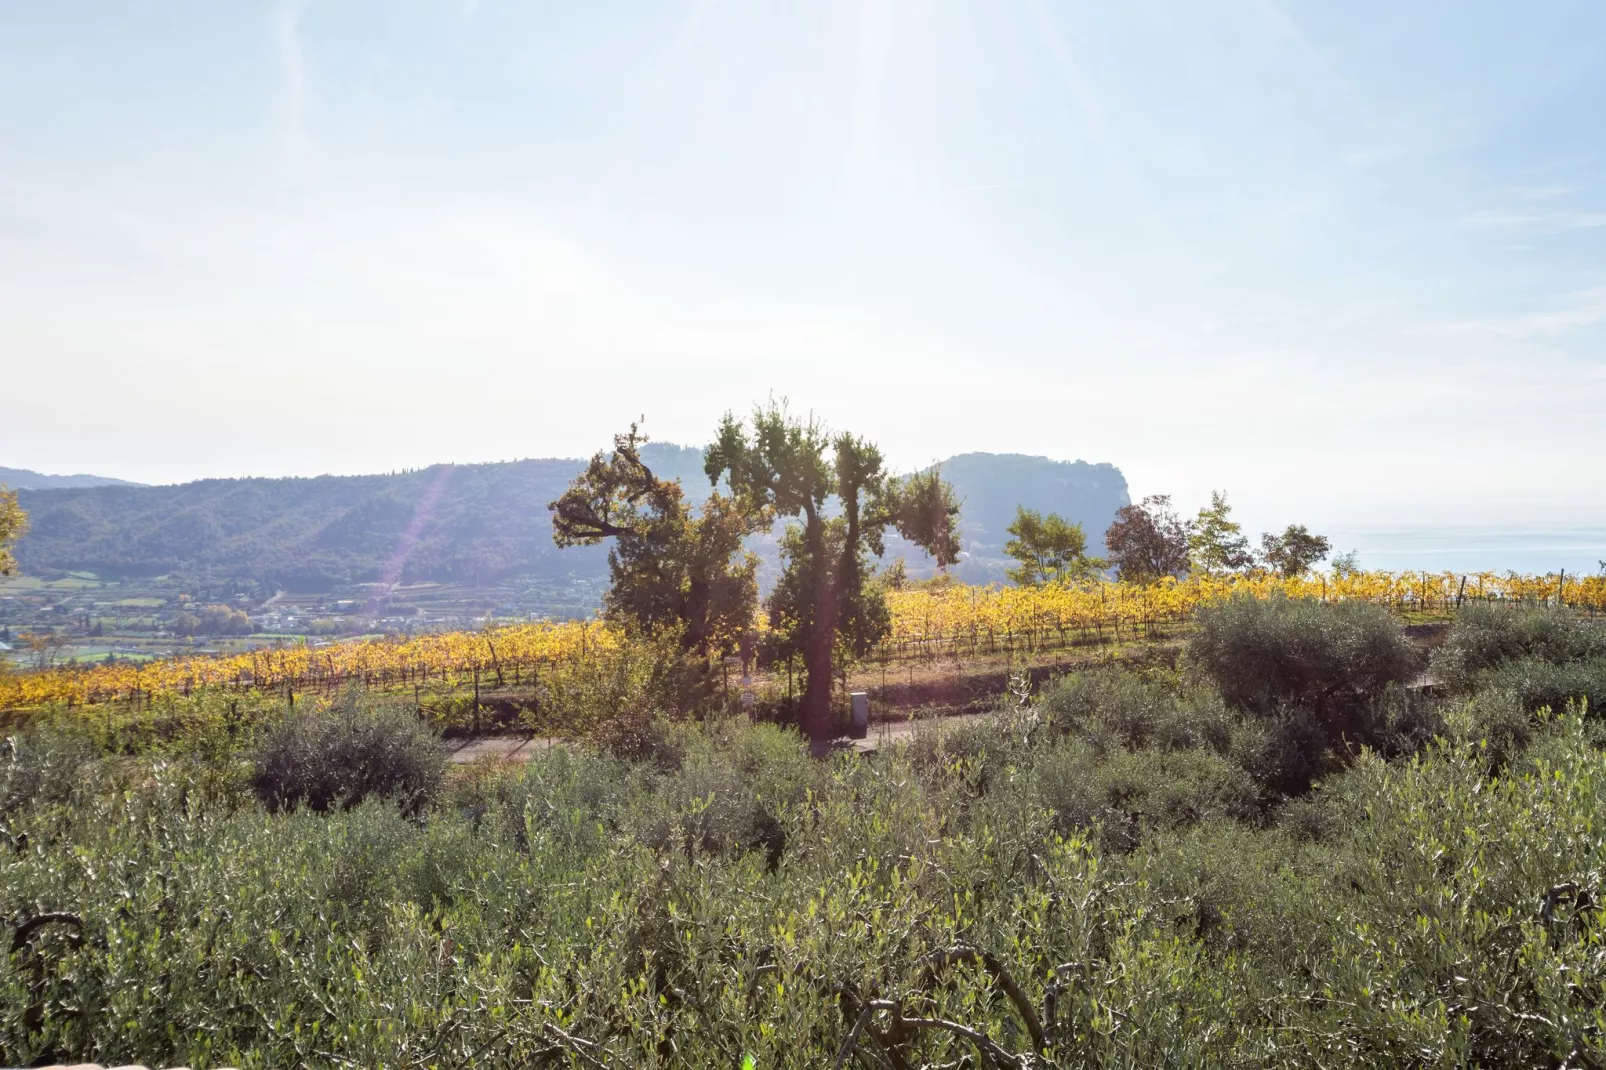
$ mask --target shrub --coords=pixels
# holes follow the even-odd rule
[[[1446,710],[1446,737],[1462,744],[1478,748],[1494,773],[1504,773],[1545,729],[1540,720],[1524,703],[1521,697],[1513,691],[1490,686]]]
[[[1154,747],[1162,750],[1203,747],[1225,753],[1230,745],[1234,719],[1217,695],[1207,689],[1181,686],[1177,680],[1155,673],[1141,673],[1122,668],[1104,668],[1059,677],[1044,688],[1038,706],[1058,734],[1073,734],[1090,740],[1101,749]]]
[[[1407,681],[1416,667],[1416,656],[1399,627],[1383,608],[1359,602],[1325,603],[1304,598],[1236,596],[1200,610],[1199,629],[1188,647],[1188,660],[1214,682],[1227,704],[1256,713],[1269,713],[1288,705],[1304,706],[1324,720],[1339,719],[1347,712],[1381,695],[1387,685]]]
[[[660,780],[654,795],[660,806],[654,826],[646,831],[649,842],[681,845],[689,852],[737,853],[762,848],[768,855],[771,866],[777,864],[786,841],[779,820],[782,809],[802,803],[809,789],[820,784],[821,764],[811,758],[806,745],[794,731],[767,724],[754,725],[735,719],[684,734],[684,756],[678,770]]]
[[[1580,704],[1592,712],[1606,706],[1606,657],[1557,663],[1538,657],[1525,657],[1503,663],[1485,675],[1492,687],[1510,693],[1524,712],[1534,712],[1544,707],[1561,714],[1570,703]]]
[[[938,718],[919,723],[906,749],[914,768],[930,783],[938,783],[957,773],[971,795],[984,795],[1010,767],[1031,762],[1029,750],[1034,738],[1041,735],[1041,723],[1033,725],[1027,712],[1005,708],[986,716],[949,724]]]
[[[1090,743],[1073,740],[1056,746],[1040,756],[1032,770],[1038,802],[1053,812],[1061,831],[1098,827],[1103,844],[1117,850],[1132,850],[1149,831],[1172,830],[1219,818],[1249,819],[1256,813],[1258,791],[1246,771],[1209,750],[1120,749],[1100,755]]]
[[[1038,741],[1015,752],[1023,761],[974,807],[957,806],[962,777],[926,784],[900,749],[815,764],[795,736],[733,724],[687,733],[683,768],[670,774],[583,752],[551,751],[481,787],[486,814],[439,806],[409,818],[381,798],[341,813],[277,812],[197,796],[193,765],[156,755],[102,764],[132,771],[125,784],[5,815],[25,849],[5,851],[0,912],[18,949],[0,967],[0,1062],[14,1066],[80,1062],[252,1066],[531,1065],[767,1067],[861,1065],[1369,1067],[1390,1066],[1597,1066],[1606,1061],[1595,1009],[1606,1004],[1600,899],[1606,862],[1606,756],[1576,717],[1534,718],[1535,739],[1506,772],[1492,777],[1481,749],[1456,739],[1398,763],[1366,756],[1293,808],[1299,818],[1272,829],[1221,819],[1242,787],[1209,749],[1099,751],[1078,737]],[[772,872],[753,853],[688,851],[684,838],[642,842],[642,817],[680,827],[726,803],[777,803],[778,824],[798,844]],[[1056,836],[1041,805],[1052,791],[1099,819],[1118,807],[1139,813],[1140,848],[1117,858],[1078,833]],[[895,1030],[899,1018],[960,1027]],[[868,992],[889,1009],[860,1018]],[[1051,1023],[1056,1042],[1039,1045],[1031,1033]]]
[[[325,710],[293,714],[268,728],[251,751],[251,785],[257,796],[272,812],[302,806],[319,811],[354,806],[371,795],[394,798],[405,811],[415,812],[435,797],[444,780],[448,752],[439,740],[409,709],[365,703],[356,691],[350,691]]]
[[[1268,800],[1299,795],[1307,791],[1313,783],[1341,768],[1342,763],[1331,736],[1314,714],[1300,707],[1284,707],[1272,713],[1243,722],[1234,731],[1230,752],[1233,762],[1251,774]]]
[[[64,802],[71,798],[85,770],[100,758],[99,750],[87,736],[66,724],[36,724],[12,736],[0,740],[0,818],[23,807],[43,803]]]
[[[1227,755],[1250,773],[1265,793],[1267,803],[1304,794],[1316,782],[1339,771],[1364,747],[1387,758],[1415,754],[1446,732],[1446,722],[1439,704],[1423,694],[1391,688],[1380,696],[1352,708],[1344,721],[1325,720],[1302,706],[1284,706],[1268,714],[1247,718],[1235,726]]]
[[[722,678],[700,659],[686,656],[673,635],[633,635],[613,652],[561,663],[543,671],[538,688],[539,708],[530,715],[530,727],[540,730],[552,727],[627,739],[656,719],[682,720],[719,705]]]
[[[1443,702],[1425,691],[1391,687],[1366,706],[1357,725],[1357,736],[1343,741],[1351,748],[1364,744],[1388,759],[1417,753],[1445,734],[1448,726]]]
[[[571,849],[594,849],[599,842],[629,826],[632,813],[649,797],[654,771],[648,766],[634,765],[605,754],[558,745],[533,753],[521,768],[502,768],[477,779],[454,779],[450,799],[458,811],[467,814],[478,828],[488,818],[495,830],[522,850],[530,850],[532,841],[541,837]]]
[[[1502,767],[1528,743],[1536,728],[1536,720],[1516,693],[1496,688],[1489,688],[1475,694],[1457,713],[1453,719],[1469,742],[1482,742],[1496,769]]]
[[[1513,605],[1478,601],[1462,607],[1443,645],[1433,654],[1433,672],[1445,685],[1458,690],[1470,690],[1477,687],[1487,672],[1509,661],[1528,659],[1557,664],[1606,656],[1606,629],[1579,618],[1565,608],[1529,604]]]
[[[1302,844],[1298,829],[1280,828],[1260,829],[1220,819],[1151,837],[1122,867],[1146,881],[1156,898],[1169,904],[1172,921],[1201,940],[1216,953],[1251,953],[1290,962],[1325,950],[1312,925],[1290,924],[1309,912],[1309,904],[1318,882],[1310,877],[1306,856],[1317,853]]]
[[[678,768],[683,760],[684,734],[676,731],[676,725],[651,710],[628,709],[595,722],[590,732],[589,741],[607,755],[629,763],[649,763],[666,772]]]

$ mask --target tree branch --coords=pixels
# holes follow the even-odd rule
[[[858,1018],[838,1054],[834,1070],[841,1070],[854,1050],[859,1037],[877,1010],[891,1013],[895,1027],[919,1030],[947,1032],[970,1042],[976,1049],[984,1065],[1001,1067],[1005,1070],[1025,1070],[1026,1064],[1021,1056],[1011,1053],[982,1032],[960,1023],[938,1018],[909,1018],[904,1016],[898,1003],[891,1000],[870,1000],[865,1002]]]
[[[1047,1044],[1042,1024],[1025,993],[996,956],[982,949],[969,945],[959,945],[951,948],[934,951],[924,957],[932,977],[940,969],[953,964],[981,965],[993,978],[1013,1004],[1031,1036],[1034,1052],[1043,1053]]]

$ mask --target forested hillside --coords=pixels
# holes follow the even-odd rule
[[[0,466],[0,485],[14,490],[37,489],[78,488],[102,486],[141,486],[133,482],[89,474],[49,475],[30,470]]]
[[[84,570],[109,578],[177,573],[206,580],[243,579],[293,590],[321,590],[347,583],[382,580],[493,581],[519,576],[601,578],[607,569],[605,548],[559,549],[553,545],[547,503],[560,495],[582,464],[575,459],[538,459],[494,464],[448,465],[390,475],[211,480],[161,487],[116,486],[22,491],[32,526],[17,548],[22,569],[31,574]],[[1021,456],[972,453],[943,462],[943,471],[965,504],[962,520],[967,555],[956,571],[971,582],[1002,577],[1004,531],[1018,504],[1058,512],[1085,525],[1095,545],[1117,508],[1129,503],[1125,481],[1116,467]],[[694,499],[704,493],[701,450],[654,443],[643,454],[658,472],[681,479]],[[761,555],[774,560],[773,539],[760,546]]]
[[[1003,544],[1010,538],[1006,529],[1015,517],[1017,506],[1060,515],[1083,527],[1088,536],[1089,552],[1096,555],[1104,552],[1102,537],[1118,509],[1130,503],[1126,479],[1115,465],[1055,461],[1045,457],[1016,454],[963,453],[941,463],[942,472],[964,503],[959,522],[966,556],[955,571],[957,576],[969,583],[1005,582],[1005,570],[1017,563],[1004,553]]]

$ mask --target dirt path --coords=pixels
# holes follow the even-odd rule
[[[532,755],[558,745],[561,741],[549,737],[513,736],[491,736],[455,741],[450,760],[456,764],[467,764],[486,759],[518,762],[527,761]],[[843,736],[834,742],[839,748],[860,753],[872,753],[883,747],[905,742],[913,738],[920,725],[933,722],[948,726],[974,722],[987,714],[970,713],[915,720],[888,721],[870,725],[868,737],[859,741]]]

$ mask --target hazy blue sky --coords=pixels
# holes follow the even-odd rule
[[[1606,522],[1606,7],[1597,2],[986,2],[362,3],[50,3],[0,5],[0,464],[165,482],[217,475],[376,471],[428,463],[590,453],[635,416],[658,438],[700,445],[722,411],[774,393],[878,440],[905,467],[969,449],[1116,462],[1139,494],[1171,490],[1188,509],[1225,486],[1250,525],[1463,522],[1520,525]]]

